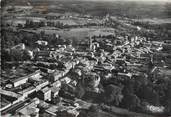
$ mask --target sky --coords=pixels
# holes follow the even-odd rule
[[[171,0],[88,0],[91,1],[135,1],[148,2],[154,1],[155,2],[171,2]]]

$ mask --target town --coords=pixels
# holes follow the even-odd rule
[[[161,116],[165,117],[171,115],[171,43],[169,31],[170,20],[157,24],[152,21],[147,22],[124,16],[113,15],[109,12],[104,14],[104,16],[95,16],[82,11],[82,13],[74,11],[74,7],[81,7],[86,4],[91,5],[86,2],[81,4],[76,2],[67,3],[62,1],[55,3],[46,1],[42,4],[40,0],[34,1],[23,0],[23,2],[3,3],[5,7],[1,8],[2,12],[1,37],[1,86],[0,90],[1,100],[1,106],[0,111],[2,117],[92,117],[96,116],[101,117],[125,117],[157,117]],[[73,7],[73,12],[65,10]],[[55,9],[60,10],[65,12],[56,12]]]

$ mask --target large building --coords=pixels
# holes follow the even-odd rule
[[[38,96],[40,99],[47,101],[51,101],[51,89],[47,87],[43,88],[43,89],[39,91]]]
[[[22,77],[12,80],[12,83],[14,87],[17,87],[23,84],[27,83],[28,79],[33,79],[40,78],[40,70],[38,70],[34,72],[23,77]]]
[[[34,117],[32,116],[37,117],[39,117],[39,108],[37,108],[37,105],[40,103],[38,98],[34,98],[30,103],[25,105],[25,106],[22,107],[17,109],[16,111],[16,115],[14,116],[25,117]]]
[[[28,81],[28,77],[23,77],[16,79],[12,81],[14,87],[16,87],[26,83]]]

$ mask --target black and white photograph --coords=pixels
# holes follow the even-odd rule
[[[171,0],[0,0],[0,19],[1,23],[0,32],[0,47],[1,63],[0,69],[1,73],[0,80],[0,117],[171,117]]]

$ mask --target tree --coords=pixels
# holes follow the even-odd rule
[[[120,105],[119,104],[122,100],[123,96],[121,92],[122,89],[119,87],[115,85],[111,85],[113,84],[109,85],[105,88],[104,96],[105,98],[104,97],[105,100],[104,101],[109,104],[112,103],[116,105]]]
[[[72,44],[72,41],[69,39],[66,39],[66,43],[65,41],[66,45],[68,45]]]
[[[85,89],[83,85],[81,80],[79,80],[77,84],[76,92],[76,96],[79,98],[82,98],[83,97],[85,93]]]
[[[11,59],[14,61],[21,61],[22,59],[22,52],[17,50],[11,50]]]
[[[132,80],[128,79],[124,81],[124,87],[123,91],[122,91],[124,95],[133,94],[134,94],[134,81],[133,83],[132,79],[130,79]]]
[[[59,103],[62,99],[62,98],[58,96],[53,99],[53,104],[55,104]]]
[[[152,86],[148,85],[142,85],[139,91],[138,92],[140,93],[137,93],[140,98],[153,105],[159,105],[160,104],[159,97],[158,93],[154,90]]]
[[[165,98],[166,97],[165,105],[166,107],[166,112],[168,112],[168,114],[171,114],[171,80],[167,81],[169,82],[167,87],[166,94]]]
[[[25,60],[30,60],[32,57],[29,52],[28,50],[24,50],[22,54],[22,60],[27,61]]]
[[[2,49],[1,54],[2,54],[1,57],[2,61],[10,61],[11,59],[10,52],[7,50]]]
[[[45,24],[42,20],[39,24],[39,27],[44,27],[45,25]]]
[[[121,106],[122,106],[129,109],[130,110],[136,110],[139,106],[140,108],[140,99],[134,94],[127,94],[129,95],[124,95],[124,97],[122,101]]]

